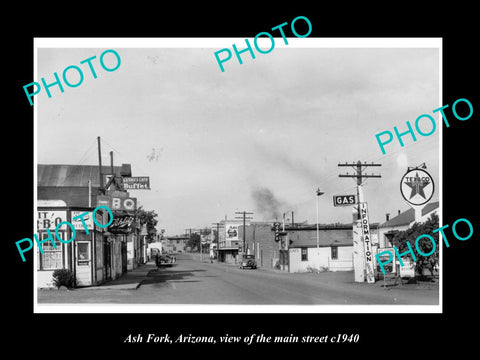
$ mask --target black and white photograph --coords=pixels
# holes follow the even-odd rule
[[[7,9],[4,30],[5,115],[3,150],[5,209],[5,268],[2,289],[10,315],[5,340],[7,352],[33,349],[36,358],[71,356],[207,358],[282,356],[330,357],[363,356],[438,356],[450,348],[468,352],[475,344],[477,333],[466,326],[475,313],[478,234],[475,187],[478,108],[475,12],[468,4],[433,5],[411,4],[283,4],[181,4],[181,11],[161,3],[60,5],[34,3]]]
[[[81,309],[88,311],[121,311],[120,303],[129,311],[352,312],[372,311],[385,312],[434,312],[440,309],[441,264],[438,234],[419,243],[417,253],[395,254],[394,247],[404,252],[406,239],[439,228],[441,176],[441,129],[433,111],[441,107],[441,39],[325,39],[289,38],[287,45],[280,36],[266,46],[279,46],[265,55],[252,45],[249,51],[228,50],[243,60],[229,59],[222,72],[214,54],[222,46],[247,47],[246,39],[195,39],[163,43],[161,39],[116,39],[114,47],[109,39],[83,40],[37,39],[37,73],[43,87],[37,96],[37,227],[43,253],[36,247],[37,310],[41,312]],[[65,240],[54,249],[46,229]],[[378,261],[375,255],[390,251],[392,258]],[[412,171],[403,188],[398,187],[405,172]],[[103,204],[111,209],[110,214],[94,210]],[[85,227],[79,215],[86,212]],[[62,74],[56,84],[54,73]]]

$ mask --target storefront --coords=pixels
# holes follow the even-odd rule
[[[133,214],[123,211],[113,211],[114,216],[112,224],[108,228],[109,237],[108,238],[112,252],[112,256],[115,260],[112,264],[112,280],[120,276],[128,270],[133,270],[136,266],[134,268],[135,258],[135,218]]]
[[[37,244],[36,248],[37,288],[54,287],[52,276],[56,269],[70,269],[76,278],[76,286],[88,286],[100,284],[105,281],[103,265],[103,244],[102,229],[94,225],[91,215],[94,208],[85,208],[60,206],[38,206],[37,235],[43,251],[43,254]],[[83,217],[86,229],[80,219],[73,220],[75,217],[86,212],[90,214]],[[55,232],[57,225],[63,222],[68,222],[73,225],[74,230],[66,224],[61,225]],[[63,243],[58,240],[57,235],[64,241],[73,240],[67,243]],[[49,239],[50,233],[53,239]]]

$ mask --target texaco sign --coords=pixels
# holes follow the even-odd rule
[[[433,178],[423,169],[416,168],[408,171],[402,178],[400,184],[400,190],[402,195],[406,201],[412,205],[416,205],[417,206],[425,204],[431,199],[434,193],[434,185]]]

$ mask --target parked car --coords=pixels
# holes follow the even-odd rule
[[[240,268],[243,269],[247,268],[256,269],[257,267],[257,263],[256,263],[254,255],[243,255],[242,258]]]
[[[175,257],[171,255],[167,254],[158,254],[156,257],[156,265],[157,267],[166,266],[172,266],[176,261]]]

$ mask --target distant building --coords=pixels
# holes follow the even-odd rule
[[[189,239],[189,235],[177,235],[175,236],[164,236],[163,240],[162,241],[162,249],[166,252],[183,252],[187,251],[187,244]]]
[[[245,238],[246,248],[246,253],[254,254],[259,267],[274,268],[290,272],[303,272],[322,269],[333,271],[344,271],[353,270],[353,241],[352,224],[341,224],[319,225],[319,240],[317,249],[317,237],[316,224],[285,225],[285,234],[280,241],[276,242],[272,223],[265,223],[251,222],[246,228]],[[377,242],[378,223],[370,224],[373,244]],[[240,226],[239,239],[243,240],[243,226]]]
[[[411,208],[406,211],[402,212],[398,211],[398,215],[392,218],[390,218],[388,213],[386,217],[386,222],[382,223],[379,227],[379,247],[383,248],[388,247],[392,247],[392,241],[394,236],[401,231],[404,231],[411,227],[415,222],[415,212],[413,208]],[[421,213],[421,217],[418,222],[425,222],[433,213],[438,215],[439,207],[439,202],[430,202],[422,209]]]
[[[237,263],[239,259],[238,258],[241,253],[242,243],[240,235],[240,226],[244,222],[237,220],[222,220],[220,230],[218,236],[218,258],[220,262],[233,263]]]

